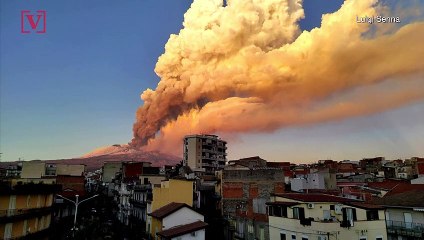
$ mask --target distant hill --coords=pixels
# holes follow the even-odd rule
[[[116,144],[111,146],[103,147],[96,149],[91,152],[86,154],[81,157],[77,158],[66,159],[48,160],[40,160],[47,163],[83,164],[87,165],[86,166],[86,171],[91,171],[99,169],[103,166],[104,162],[119,161],[149,162],[151,162],[153,166],[174,165],[178,163],[181,159],[175,156],[161,153],[159,152],[147,152],[132,148],[127,145]],[[11,164],[15,164],[18,162],[1,162],[0,165],[4,167]]]

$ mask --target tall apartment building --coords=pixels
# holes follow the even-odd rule
[[[185,166],[189,166],[192,170],[197,171],[204,171],[210,173],[216,170],[221,169],[225,166],[227,152],[226,154],[226,141],[220,139],[215,135],[189,135],[184,138],[183,158],[183,162]]]

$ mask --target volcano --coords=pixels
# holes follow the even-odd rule
[[[114,144],[116,145],[107,146],[98,148],[82,156],[77,158],[66,159],[44,160],[40,160],[47,163],[66,164],[86,164],[86,171],[93,171],[101,168],[105,162],[110,162],[119,161],[126,162],[124,161],[141,162],[148,162],[152,163],[152,166],[175,165],[182,159],[173,155],[166,154],[156,151],[143,151],[129,146],[125,144]],[[0,165],[5,166],[17,164],[17,162],[2,162]]]

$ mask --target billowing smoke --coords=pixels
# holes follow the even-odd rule
[[[171,35],[165,47],[165,52],[158,60],[155,71],[161,79],[156,90],[147,89],[141,96],[144,103],[137,111],[132,145],[152,150],[173,151],[180,148],[183,135],[191,133],[221,133],[266,132],[289,126],[335,120],[383,111],[424,99],[424,88],[420,87],[423,83],[424,67],[422,42],[424,38],[424,23],[418,21],[407,23],[356,23],[357,17],[384,14],[410,19],[423,14],[415,9],[411,17],[407,10],[401,8],[391,11],[374,0],[347,0],[337,12],[323,16],[321,26],[310,31],[300,31],[298,21],[304,17],[301,0],[230,0],[225,7],[222,0],[195,0],[184,16],[183,28],[178,35]]]

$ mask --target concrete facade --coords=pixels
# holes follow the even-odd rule
[[[220,180],[220,184],[216,187],[222,198],[220,204],[223,217],[227,219],[230,224],[225,231],[227,240],[236,237],[242,239],[258,239],[262,240],[269,239],[268,226],[267,228],[268,220],[266,213],[266,202],[270,200],[271,193],[283,193],[285,188],[284,181],[284,173],[282,169],[276,168],[255,168],[243,167],[249,164],[239,165],[233,162],[233,164],[216,174]],[[231,228],[235,228],[235,232],[231,231]]]
[[[188,166],[194,171],[204,171],[210,173],[215,171],[224,167],[226,160],[226,142],[220,139],[215,135],[189,135],[184,138],[183,153],[183,162],[184,166]]]
[[[385,221],[384,209],[374,209],[370,210],[338,202],[318,202],[314,201],[308,202],[304,202],[282,197],[276,196],[271,201],[276,205],[269,204],[269,207],[274,209],[268,209],[269,214],[269,232],[271,240],[288,239],[306,239],[310,240],[315,239],[329,240],[344,239],[372,239],[387,240],[386,226]],[[350,209],[354,214],[350,215],[349,225],[343,225],[344,219],[349,219],[349,217],[345,215],[347,210],[342,209]],[[369,220],[369,211],[375,212],[374,220]],[[303,209],[303,218],[299,216],[299,209]],[[278,209],[279,213],[274,212]]]
[[[117,172],[118,173],[122,168],[122,162],[105,162],[102,169],[102,180],[104,183],[108,183],[112,182],[112,179],[114,179]]]
[[[24,162],[22,163],[22,167],[21,178],[41,178],[45,176],[45,172],[46,168],[45,169],[46,164],[44,162],[38,161],[27,161],[29,162]]]
[[[77,176],[83,176],[85,171],[85,165],[81,164],[57,164],[56,167],[56,175],[60,175]]]

